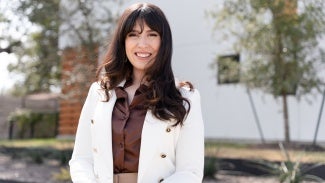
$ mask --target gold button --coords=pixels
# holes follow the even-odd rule
[[[162,179],[159,180],[159,183],[164,181],[163,177]]]
[[[94,120],[92,119],[91,118],[91,123],[94,124]]]
[[[167,131],[168,133],[172,131],[171,130],[169,127],[166,129],[166,133]]]
[[[166,154],[161,154],[161,158],[165,158],[166,156]]]

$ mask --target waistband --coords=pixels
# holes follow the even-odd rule
[[[114,174],[113,181],[115,183],[137,183],[137,179],[138,175],[137,173],[120,173],[118,174]]]

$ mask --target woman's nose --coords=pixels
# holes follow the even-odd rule
[[[138,42],[138,46],[140,47],[144,47],[148,46],[148,39],[144,36],[140,36]]]

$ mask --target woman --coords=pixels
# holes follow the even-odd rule
[[[172,43],[171,31],[167,19],[163,13],[157,6],[146,3],[138,3],[127,8],[120,18],[114,35],[103,63],[97,74],[99,81],[92,84],[80,116],[73,154],[69,164],[73,182],[128,183],[152,183],[156,182],[191,183],[202,182],[204,158],[204,136],[199,94],[189,82],[176,83],[171,69]],[[101,77],[101,71],[105,71]]]

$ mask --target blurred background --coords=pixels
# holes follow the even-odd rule
[[[297,181],[312,177],[321,182],[324,159],[323,147],[325,140],[324,98],[325,94],[325,37],[325,2],[321,0],[209,0],[197,1],[193,0],[165,1],[149,0],[164,11],[172,28],[174,49],[173,60],[173,70],[178,80],[190,80],[200,92],[203,117],[205,125],[206,153],[205,182],[278,182],[282,178],[284,182],[291,182],[288,177],[293,174]],[[49,1],[33,0],[0,0],[0,171],[0,181],[41,182],[69,182],[67,162],[70,157],[80,111],[91,83],[95,80],[95,72],[108,43],[118,17],[126,7],[138,1],[118,0],[53,0]],[[250,166],[245,166],[243,160],[250,160]],[[30,172],[26,171],[26,167],[35,167]]]

